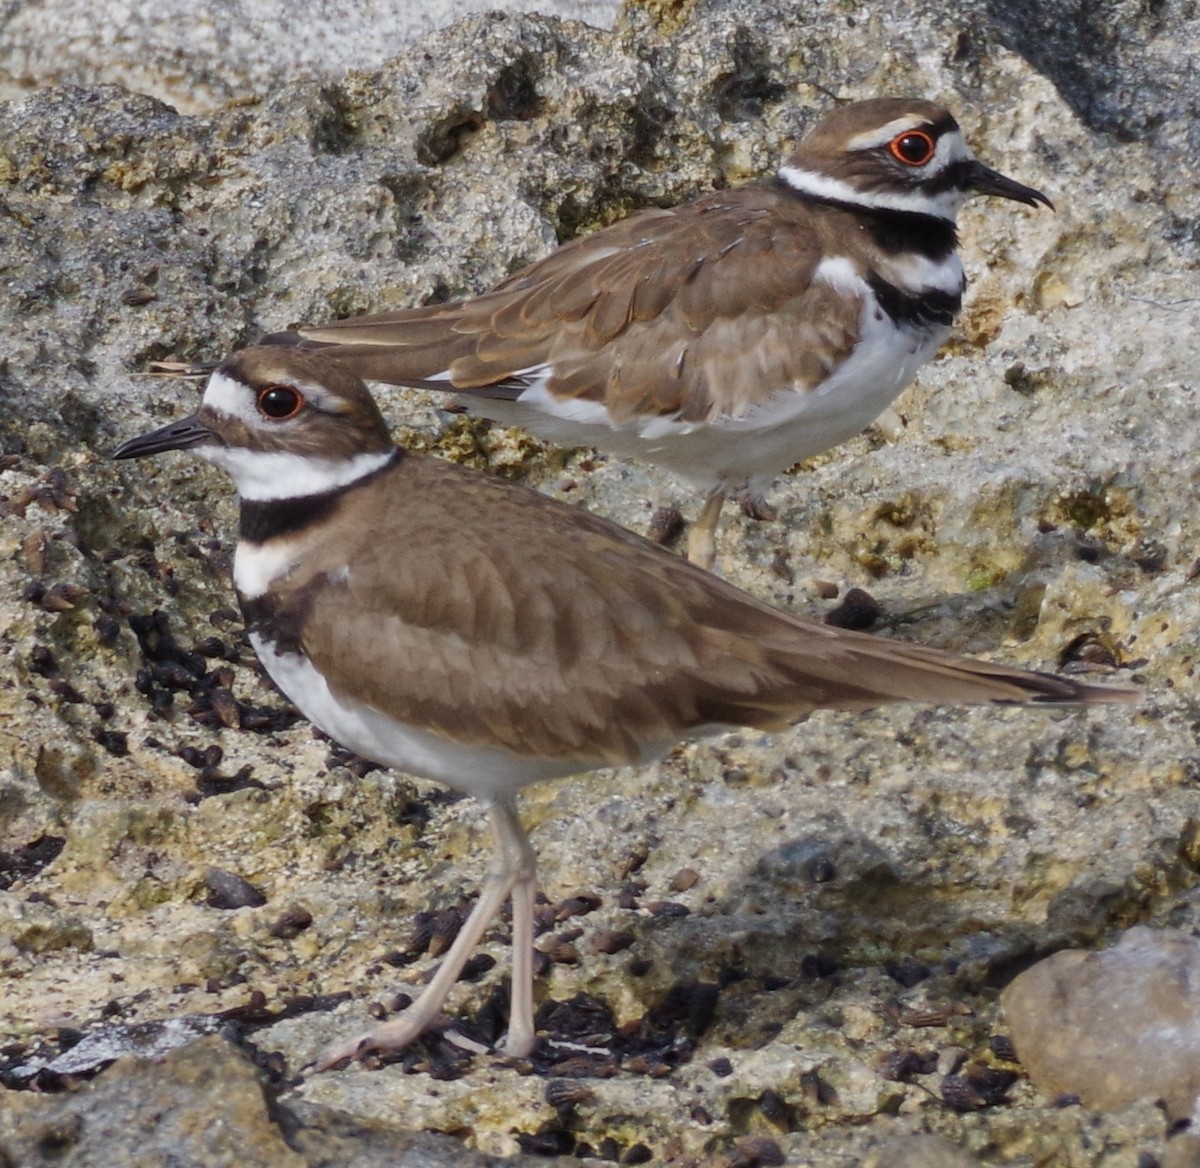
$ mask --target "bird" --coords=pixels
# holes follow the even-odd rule
[[[197,413],[122,443],[113,456],[122,460],[187,449],[230,473],[239,497],[239,529],[232,574],[250,642],[268,676],[314,725],[361,757],[475,796],[487,804],[497,859],[479,898],[436,975],[406,1012],[322,1053],[318,1070],[375,1050],[400,1050],[432,1025],[475,946],[508,897],[512,899],[512,990],[505,1054],[526,1057],[535,1045],[531,965],[536,858],[517,813],[517,792],[527,784],[603,768],[652,763],[680,741],[740,726],[779,731],[816,709],[860,710],[888,703],[1093,703],[1131,700],[1137,690],[1018,669],[816,623],[772,607],[635,533],[526,487],[397,447],[363,381],[319,352],[256,346],[228,356],[211,375]]]
[[[566,447],[586,446],[660,465],[701,488],[708,496],[688,536],[688,558],[712,568],[719,514],[726,496],[740,495],[752,514],[770,481],[795,463],[852,438],[885,411],[945,340],[962,300],[966,277],[957,250],[956,214],[970,196],[987,195],[1053,208],[1049,197],[975,160],[954,117],[937,103],[890,96],[847,104],[818,121],[774,175],[669,208],[650,208],[568,243],[477,297],[297,327],[263,337],[259,343],[328,347],[333,359],[367,381],[444,391],[470,411]]]

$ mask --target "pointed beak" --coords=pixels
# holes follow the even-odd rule
[[[1021,184],[1005,176],[974,159],[968,177],[968,188],[975,193],[997,196],[1033,206],[1041,204],[1054,211],[1053,204],[1047,196],[1035,189]]]
[[[186,449],[204,443],[214,443],[219,441],[213,431],[198,420],[198,415],[193,415],[167,425],[142,436],[131,439],[116,449],[112,455],[113,459],[128,459],[158,454],[166,451]]]

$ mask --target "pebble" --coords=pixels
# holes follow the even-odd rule
[[[248,881],[236,874],[212,866],[206,873],[205,882],[210,891],[207,902],[210,907],[221,909],[235,909],[245,907],[258,907],[267,903],[264,894]]]
[[[1064,950],[1049,957],[1018,976],[1005,990],[1001,999],[1015,1049],[1035,1085],[1047,1096],[1076,1095],[1087,1108],[1110,1111],[1142,1098],[1163,1098],[1171,1118],[1184,1119],[1194,1115],[1200,1088],[1200,940],[1179,931],[1138,927],[1129,930],[1114,947],[1103,951]]]

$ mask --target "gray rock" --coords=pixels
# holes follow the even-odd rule
[[[14,1081],[23,1082],[35,1079],[48,1071],[57,1076],[70,1077],[84,1076],[102,1069],[122,1056],[131,1055],[144,1062],[161,1058],[170,1052],[193,1043],[202,1037],[218,1033],[229,1024],[218,1018],[200,1015],[184,1015],[162,1021],[107,1025],[88,1035],[56,1057],[47,1059],[35,1059],[23,1064],[18,1063],[8,1072]]]
[[[889,1142],[867,1162],[867,1168],[978,1168],[979,1161],[948,1140],[934,1135],[919,1135],[900,1138]]]
[[[1131,142],[1155,140],[1160,146],[1195,151],[1200,144],[1200,87],[1194,71],[1194,46],[1200,42],[1200,15],[1185,0],[1149,5],[1130,0],[1072,0],[1047,5],[1035,0],[984,0],[983,9],[1003,40],[1053,81],[1060,93],[1088,126]]]
[[[565,1164],[559,1159],[499,1158],[474,1154],[452,1137],[407,1131],[382,1123],[365,1126],[318,1108],[304,1107],[294,1111],[278,1103],[246,1056],[221,1039],[212,1036],[156,1059],[122,1057],[106,1074],[69,1092],[49,1095],[0,1090],[0,1163],[16,1165],[68,1164],[75,1168],[108,1168],[116,1163],[136,1168],[302,1168],[333,1164],[386,1168],[492,1168],[502,1165]]]
[[[1185,1131],[1173,1138],[1167,1146],[1161,1161],[1162,1168],[1200,1168],[1200,1136]]]
[[[1003,992],[1002,1004],[1019,1057],[1040,1090],[1049,1095],[1077,1095],[1088,1108],[1115,1109],[1140,1098],[1161,1098],[1176,1120],[1194,1116],[1200,1091],[1200,940],[1175,931],[1140,927],[1129,930],[1114,947],[1098,952],[1073,950],[1056,953],[1018,976]]]
[[[470,13],[487,10],[536,11],[608,27],[617,13],[618,0],[427,0],[419,5],[385,0],[327,0],[299,5],[280,0],[213,0],[202,7],[159,0],[134,0],[99,11],[65,0],[50,0],[34,5],[12,3],[0,11],[0,101],[51,85],[95,86],[110,83],[160,99],[187,113],[206,111],[232,100],[250,100],[285,82],[298,79],[335,80],[352,69],[373,69],[420,37]]]

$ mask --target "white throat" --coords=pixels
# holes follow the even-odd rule
[[[196,452],[231,475],[241,500],[262,501],[296,498],[319,494],[348,485],[382,468],[391,458],[393,452],[363,453],[346,458],[333,459],[285,452],[269,452],[214,445],[196,447]]]

